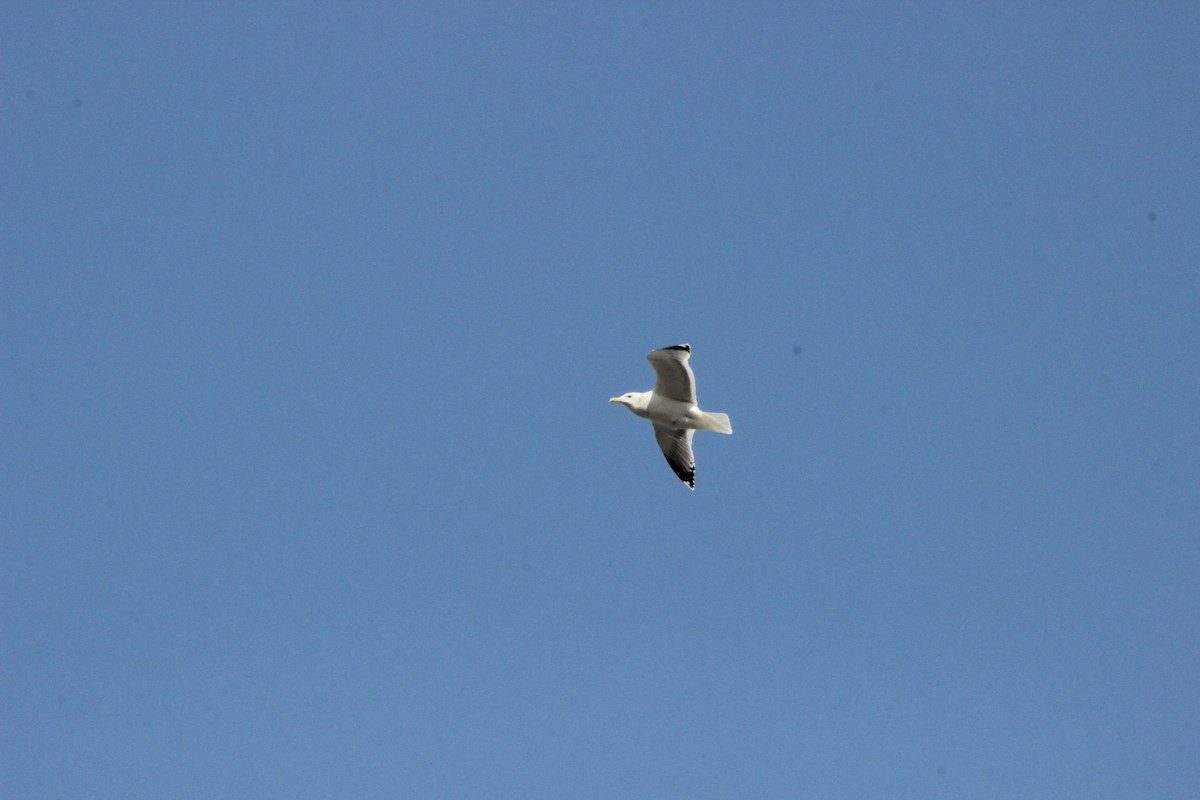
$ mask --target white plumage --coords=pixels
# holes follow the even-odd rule
[[[668,463],[676,474],[690,489],[694,489],[695,464],[691,446],[694,430],[708,430],[728,434],[732,433],[729,417],[723,413],[701,411],[697,404],[694,374],[689,364],[690,344],[681,344],[651,351],[647,357],[656,372],[656,382],[653,390],[646,392],[631,392],[609,400],[624,405],[637,415],[651,420],[657,441]]]

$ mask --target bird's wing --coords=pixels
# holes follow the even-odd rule
[[[688,363],[690,355],[690,345],[682,344],[654,350],[647,357],[656,372],[656,382],[653,391],[655,395],[696,405],[695,377]]]
[[[668,463],[679,478],[688,485],[689,489],[694,489],[695,464],[691,444],[694,431],[690,429],[677,429],[657,423],[653,423],[656,439]]]

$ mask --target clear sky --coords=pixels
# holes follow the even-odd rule
[[[0,794],[12,798],[1041,798],[1196,798],[1200,780],[1200,5],[1193,3],[4,3],[0,8],[0,433],[2,440]],[[697,434],[695,493],[673,476],[645,423],[607,398],[651,386],[650,349],[689,341],[702,407],[731,414],[735,435]]]

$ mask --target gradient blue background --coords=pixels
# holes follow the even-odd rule
[[[0,323],[2,334],[2,795],[13,798],[1194,798],[1200,779],[1200,9],[1198,4],[615,4],[6,3],[0,9]],[[696,492],[674,478],[645,423],[606,399],[652,385],[649,349],[690,341],[702,406],[731,414],[735,436],[698,435]]]

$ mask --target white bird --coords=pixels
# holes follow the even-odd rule
[[[694,373],[688,363],[691,345],[681,344],[651,351],[647,357],[656,372],[656,382],[653,390],[646,392],[631,392],[609,400],[624,405],[637,415],[651,420],[657,441],[668,463],[679,478],[694,490],[695,465],[691,444],[694,430],[707,430],[727,434],[733,433],[728,414],[702,411],[697,405]]]

